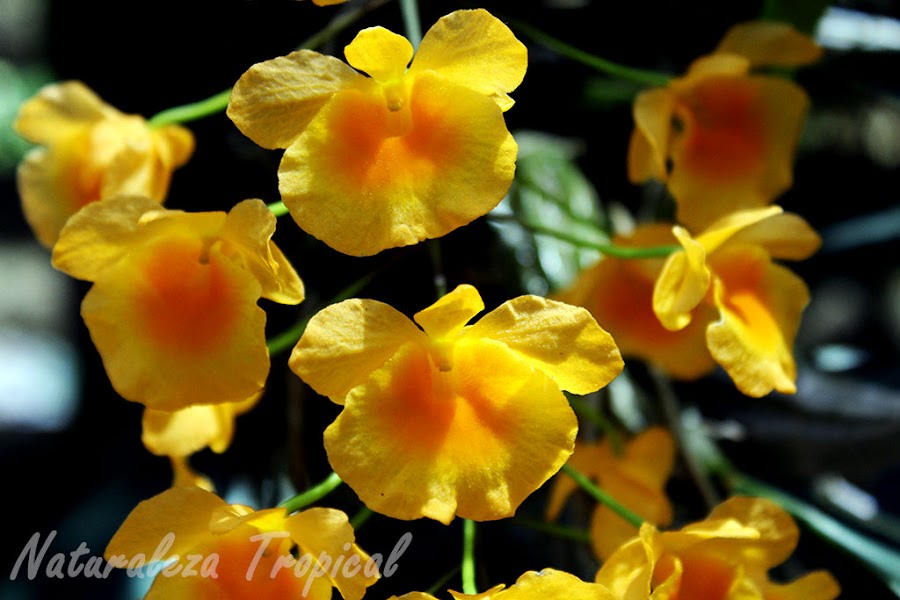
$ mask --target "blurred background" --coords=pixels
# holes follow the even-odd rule
[[[673,386],[681,405],[738,468],[799,497],[865,537],[864,548],[885,566],[900,546],[900,170],[900,3],[887,0],[823,2],[790,0],[717,2],[573,0],[488,1],[477,3],[501,18],[523,20],[585,51],[632,66],[680,74],[692,59],[711,51],[729,25],[764,14],[785,17],[814,34],[827,51],[822,61],[795,74],[813,100],[796,161],[795,184],[777,203],[807,219],[824,238],[823,248],[813,258],[790,266],[808,283],[812,294],[795,349],[800,371],[796,396],[743,397],[723,373]],[[146,452],[140,441],[141,406],[123,400],[113,391],[77,311],[88,286],[54,271],[23,219],[15,184],[15,168],[28,146],[9,129],[19,105],[46,83],[78,78],[121,111],[146,115],[222,92],[255,62],[286,54],[346,7],[320,8],[299,0],[104,2],[53,0],[0,0],[0,458],[5,483],[0,494],[7,519],[1,553],[0,599],[140,598],[148,582],[115,573],[107,580],[8,577],[23,547],[35,533],[58,532],[47,554],[73,551],[83,542],[97,556],[133,506],[171,484],[169,461]],[[532,152],[529,172],[545,178],[541,167],[555,164],[573,201],[606,223],[657,218],[671,211],[659,189],[629,185],[624,168],[635,86],[593,71],[519,35],[529,48],[529,71],[506,118],[525,152]],[[269,507],[329,474],[320,436],[339,408],[310,391],[287,369],[285,354],[273,356],[269,390],[257,409],[239,418],[234,443],[224,456],[203,452],[192,461],[229,501]],[[385,301],[410,315],[433,301],[432,264],[425,243],[361,259],[340,255],[302,232],[286,216],[275,236],[305,282],[309,297],[298,309],[265,302],[270,336],[315,311],[346,286],[375,269],[380,273],[359,295]],[[481,219],[441,239],[442,269],[450,287],[466,282],[478,286],[489,309],[518,294],[552,292],[597,257],[545,238],[494,226]],[[259,149],[221,113],[189,124],[198,142],[193,160],[175,173],[167,207],[194,210],[226,210],[244,198],[278,201],[276,172],[280,153]],[[405,530],[415,537],[394,578],[379,583],[369,594],[377,598],[428,588],[446,576],[457,590],[461,528],[429,522],[398,523],[375,514],[357,534],[366,551],[387,554]],[[546,536],[520,524],[500,522],[479,527],[479,584],[513,583],[524,570],[556,566],[591,580],[597,567],[587,545]],[[888,576],[805,528],[797,554],[775,574],[789,579],[817,567],[830,569],[844,586],[843,598],[893,598]],[[664,421],[646,369],[635,361],[613,393],[623,401],[617,417]],[[337,56],[359,28],[378,24],[402,33],[399,7],[389,1],[320,49]],[[681,464],[669,487],[678,520],[698,520],[706,511]],[[467,4],[445,0],[421,1],[423,31],[439,17]],[[324,501],[353,515],[361,504],[345,486]],[[545,495],[540,491],[522,505],[521,515],[540,519]],[[570,520],[589,514],[590,502],[580,497],[570,508]]]

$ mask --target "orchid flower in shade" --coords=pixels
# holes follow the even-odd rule
[[[290,368],[315,390],[345,408],[324,434],[325,448],[332,467],[369,508],[398,519],[431,518],[447,524],[456,516],[477,520],[491,520],[511,516],[521,502],[560,468],[572,453],[578,422],[562,390],[584,395],[605,386],[622,371],[623,363],[613,340],[584,309],[535,296],[522,296],[508,301],[469,326],[468,321],[485,308],[476,288],[463,284],[414,317],[421,329],[394,308],[373,300],[354,299],[331,305],[313,316],[289,359]]]
[[[595,481],[616,500],[653,525],[667,526],[672,518],[672,507],[664,489],[674,465],[674,444],[668,431],[660,427],[653,427],[642,432],[627,442],[619,455],[608,439],[592,444],[578,443],[568,464]],[[601,561],[606,559],[625,541],[637,535],[638,530],[607,506],[599,503],[593,513],[591,524],[591,539],[594,551]],[[561,474],[554,478],[546,513],[548,519],[555,519],[561,511],[565,501],[577,488],[577,483],[569,476]]]
[[[195,487],[173,487],[139,504],[132,510],[107,546],[104,556],[111,565],[130,569],[155,562],[165,565],[156,577],[145,600],[189,600],[204,598],[281,600],[287,598],[302,598],[310,600],[330,600],[335,587],[345,600],[361,600],[367,588],[378,580],[377,565],[356,544],[353,530],[345,513],[335,509],[312,508],[289,516],[284,508],[256,510],[243,505],[229,504],[211,492]]]
[[[236,417],[251,410],[258,402],[262,396],[262,391],[243,401],[214,404],[201,404],[193,405],[174,411],[164,411],[145,408],[142,421],[142,442],[151,453],[161,456],[168,456],[172,462],[174,480],[173,485],[196,485],[212,491],[213,487],[211,482],[191,469],[187,457],[208,447],[214,452],[221,453],[227,449],[233,437]]]
[[[731,29],[714,52],[695,61],[683,77],[672,80],[668,86],[650,89],[638,94],[633,109],[635,124],[628,152],[628,176],[635,184],[651,179],[665,181],[678,206],[677,220],[691,229],[703,229],[713,221],[734,211],[767,205],[791,186],[794,155],[809,103],[808,97],[801,87],[784,77],[759,74],[752,70],[761,67],[794,67],[808,64],[820,58],[821,50],[813,40],[782,23],[760,21],[740,24]]]
[[[729,600],[737,598],[752,600],[831,600],[840,594],[840,586],[827,571],[815,571],[785,585],[769,580],[768,571],[788,559],[797,545],[799,532],[792,518],[775,503],[761,498],[734,497],[718,505],[705,520],[690,524],[677,531],[660,532],[650,524],[643,525],[638,536],[627,542],[602,564],[595,580],[610,589],[616,598],[626,600]]]
[[[653,288],[665,262],[665,258],[627,259],[606,256],[580,273],[568,287],[554,294],[553,298],[571,304],[585,307],[613,336],[624,357],[644,360],[653,364],[671,376],[680,379],[694,379],[712,372],[716,365],[707,348],[705,331],[707,323],[716,317],[715,309],[704,305],[695,307],[695,317],[690,324],[677,331],[671,331],[663,327],[653,309]],[[613,240],[614,245],[628,248],[641,248],[677,244],[671,224],[657,223],[640,225],[629,235],[616,235]]]
[[[684,228],[676,225],[672,230],[684,249],[669,256],[656,282],[653,294],[653,309],[666,329],[677,331],[690,325],[698,306],[713,306],[719,316],[706,325],[707,346],[715,361],[721,365],[744,394],[758,397],[775,390],[784,393],[795,393],[796,367],[793,355],[793,344],[802,314],[810,298],[805,283],[796,275],[771,259],[802,260],[818,250],[821,240],[803,219],[776,206],[736,212],[716,221],[695,238]]]
[[[475,594],[465,594],[450,590],[451,597],[457,600],[617,600],[610,591],[603,586],[595,583],[588,583],[566,572],[552,569],[544,569],[540,571],[529,571],[520,576],[514,585],[507,587],[501,583],[487,591]],[[419,592],[412,592],[399,597],[393,596],[388,600],[437,600],[433,595]]]
[[[80,81],[69,81],[46,86],[22,105],[13,126],[18,135],[39,146],[30,151],[19,166],[17,179],[24,215],[39,241],[48,248],[52,247],[69,217],[89,203],[123,194],[146,196],[158,202],[165,200],[173,170],[187,162],[194,149],[194,138],[188,129],[174,125],[152,129],[142,116],[124,114],[104,102]]]
[[[67,222],[53,251],[52,265],[71,276],[94,283],[82,302],[81,313],[113,386],[120,395],[154,410],[175,411],[193,405],[243,402],[263,389],[270,368],[265,336],[266,313],[256,304],[261,297],[284,304],[297,304],[303,300],[304,286],[291,265],[271,240],[276,219],[261,200],[245,200],[227,212],[189,213],[165,209],[147,197],[122,197],[88,205]]]
[[[514,176],[517,145],[507,129],[502,113],[514,104],[508,94],[522,82],[527,66],[527,50],[504,24],[484,10],[459,10],[440,19],[426,34],[416,54],[408,40],[379,26],[362,30],[344,50],[348,65],[336,58],[308,50],[256,64],[240,77],[231,94],[227,114],[242,132],[263,148],[286,148],[279,169],[279,188],[283,201],[300,227],[336,250],[356,257],[441,236],[491,211],[506,194]]]

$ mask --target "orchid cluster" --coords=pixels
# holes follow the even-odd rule
[[[58,270],[91,284],[80,311],[113,388],[123,399],[144,405],[142,441],[149,451],[172,461],[173,486],[135,506],[110,542],[104,556],[115,567],[129,568],[171,532],[176,540],[159,559],[173,572],[186,567],[191,556],[217,556],[216,572],[206,577],[157,577],[146,598],[298,598],[359,600],[378,596],[379,566],[357,543],[349,515],[330,507],[308,507],[343,482],[357,495],[362,509],[396,520],[431,519],[444,528],[460,517],[467,533],[459,582],[404,594],[399,600],[429,600],[449,587],[455,600],[565,598],[616,600],[768,599],[831,600],[841,588],[825,570],[787,581],[770,578],[769,571],[790,559],[800,532],[789,512],[774,500],[733,490],[706,515],[679,511],[666,486],[688,444],[664,422],[634,430],[605,419],[599,440],[593,415],[606,389],[632,360],[646,362],[668,379],[695,380],[721,368],[747,397],[797,391],[793,343],[810,294],[802,280],[778,261],[807,259],[821,239],[802,217],[773,204],[792,183],[792,163],[810,99],[785,71],[818,61],[822,49],[787,23],[756,21],[734,25],[710,54],[697,58],[683,76],[661,78],[634,98],[627,176],[635,186],[656,180],[674,203],[674,218],[615,232],[600,259],[567,284],[546,294],[513,295],[488,308],[474,281],[458,281],[448,292],[438,280],[436,300],[409,316],[376,298],[342,297],[310,308],[300,273],[315,256],[287,256],[272,239],[277,227],[316,238],[333,251],[359,258],[429,242],[492,214],[514,185],[519,147],[505,120],[528,68],[529,51],[511,26],[482,8],[445,14],[418,41],[376,25],[355,33],[340,58],[305,48],[249,66],[217,109],[257,146],[280,153],[277,199],[251,198],[209,213],[165,208],[169,185],[205,141],[175,117],[147,119],[112,108],[78,80],[49,85],[21,107],[14,129],[36,145],[20,165],[18,181],[24,215]],[[322,435],[332,477],[274,508],[231,504],[215,493],[215,481],[192,468],[189,457],[205,449],[227,452],[242,414],[264,401],[274,348],[266,336],[266,302],[303,307],[311,316],[290,333],[288,368],[310,389],[340,408]],[[593,574],[524,569],[517,581],[475,581],[472,534],[476,523],[513,518],[526,499],[546,494],[545,526],[552,527],[580,488],[598,500],[586,530],[598,567]],[[308,10],[363,10],[339,0],[314,0]]]

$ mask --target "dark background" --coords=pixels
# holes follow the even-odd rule
[[[812,501],[812,481],[825,474],[838,475],[870,492],[896,518],[900,504],[900,391],[900,288],[898,186],[900,123],[896,51],[830,50],[821,62],[796,74],[814,102],[795,169],[795,185],[778,203],[806,218],[826,241],[820,254],[792,268],[808,282],[813,298],[795,349],[801,371],[797,396],[746,399],[721,374],[675,387],[683,404],[698,407],[711,422],[736,421],[744,435],[721,445],[731,460],[745,471]],[[21,69],[46,68],[51,80],[80,79],[119,110],[150,116],[165,108],[205,98],[230,87],[251,64],[288,53],[338,11],[292,0],[93,2],[48,1],[36,42],[24,47],[3,46],[8,61]],[[62,430],[41,432],[0,424],[4,514],[8,523],[2,540],[0,598],[12,600],[47,598],[130,598],[122,572],[106,580],[7,580],[16,557],[33,533],[59,532],[48,553],[73,551],[82,540],[97,555],[136,503],[167,488],[171,474],[167,460],[149,454],[140,443],[140,406],[120,399],[111,388],[77,311],[87,284],[68,282],[72,292],[63,316],[80,368],[79,404],[71,422]],[[585,1],[570,9],[537,0],[481,3],[495,14],[525,20],[582,49],[628,65],[679,73],[696,57],[712,50],[729,25],[762,14],[763,2]],[[339,408],[308,390],[285,366],[286,355],[273,356],[269,391],[257,409],[238,420],[234,443],[224,456],[203,452],[193,461],[226,494],[240,487],[260,507],[274,505],[290,494],[286,480],[301,488],[329,473],[320,436]],[[601,100],[589,93],[598,75],[519,36],[530,47],[529,71],[506,118],[510,129],[530,128],[582,139],[586,150],[577,161],[602,198],[642,214],[647,191],[626,182],[625,151],[632,124],[628,100]],[[410,314],[433,302],[432,267],[425,243],[362,259],[342,256],[303,233],[285,216],[275,237],[304,280],[309,296],[299,309],[266,303],[270,333],[277,333],[374,268],[383,269],[363,293]],[[280,153],[260,149],[241,135],[222,113],[189,124],[198,141],[195,156],[175,174],[167,206],[195,210],[226,210],[244,198],[278,199],[276,172]],[[380,582],[368,595],[376,599],[429,587],[459,564],[460,523],[398,522],[375,515],[357,534],[365,550],[387,554],[405,530],[415,537],[394,578]],[[525,570],[557,566],[590,580],[596,568],[588,549],[503,521],[479,527],[479,587],[512,582]],[[465,282],[478,286],[489,309],[523,291],[508,267],[511,258],[482,219],[441,239],[443,268],[450,287]],[[828,568],[841,580],[845,598],[891,598],[881,581],[848,555],[804,530],[796,557],[776,574],[793,577],[815,568]],[[33,244],[20,212],[11,170],[0,180],[0,242]],[[398,6],[387,3],[321,49],[336,56],[360,27],[378,24],[402,33]],[[682,519],[697,520],[706,513],[681,466],[669,487]],[[440,16],[466,5],[444,0],[422,0],[423,31]],[[821,351],[830,347],[849,348],[858,359],[839,368],[822,368]],[[840,2],[873,15],[900,17],[896,2]],[[343,487],[326,500],[353,515],[360,506],[351,490]],[[523,504],[521,514],[538,518],[545,500],[541,491]],[[650,386],[641,364],[629,365],[638,386]],[[590,505],[582,499],[569,509],[574,519]],[[873,534],[891,545],[889,526]],[[458,575],[447,584],[459,590]]]

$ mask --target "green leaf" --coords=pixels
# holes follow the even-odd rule
[[[608,224],[595,189],[575,162],[582,146],[576,141],[533,131],[521,131],[514,134],[519,146],[516,177],[507,196],[493,212],[493,216],[514,218],[491,221],[491,225],[514,254],[518,265],[520,283],[528,292],[542,295],[568,285],[578,272],[597,261],[601,255],[595,250],[576,246],[548,235],[532,233],[517,223],[536,223],[551,230],[563,232],[579,239],[598,244],[609,244]]]

